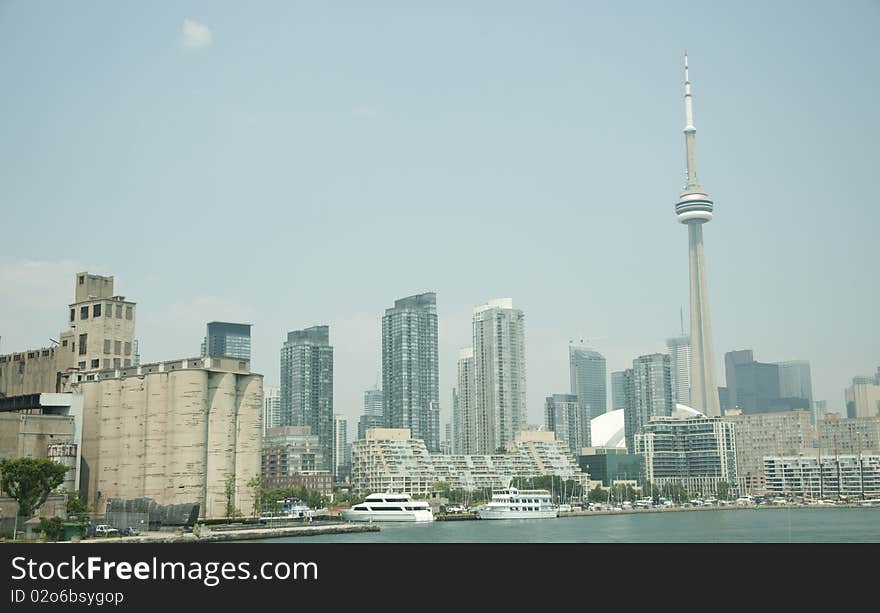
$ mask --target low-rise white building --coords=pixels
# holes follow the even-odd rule
[[[789,496],[801,496],[813,499],[836,499],[840,497],[873,498],[880,496],[880,454],[864,455],[860,454],[821,456],[817,450],[811,453],[797,456],[769,456],[764,458],[764,469],[767,493],[772,495]]]
[[[451,489],[474,490],[506,487],[509,479],[516,476],[530,477],[551,475],[578,482],[586,488],[589,483],[589,475],[581,470],[565,444],[555,440],[553,432],[520,432],[507,447],[507,453],[462,455],[448,454],[430,454],[422,439],[412,439],[408,429],[376,429],[367,430],[366,438],[352,443],[352,488],[355,493],[365,494],[390,490],[425,496],[432,491],[434,483],[441,481],[448,482]]]

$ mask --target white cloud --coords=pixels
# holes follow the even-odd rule
[[[212,34],[210,29],[205,25],[188,18],[184,18],[183,25],[179,40],[179,44],[185,48],[192,48],[197,49],[207,47],[212,44]]]

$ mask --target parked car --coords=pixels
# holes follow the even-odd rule
[[[122,536],[136,536],[140,535],[140,531],[135,528],[131,527],[127,527],[120,530],[119,533]]]
[[[95,531],[95,535],[100,537],[113,536],[118,536],[120,531],[108,525],[104,524],[96,525]]]

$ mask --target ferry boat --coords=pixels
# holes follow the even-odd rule
[[[477,513],[481,519],[524,519],[553,518],[558,517],[558,507],[552,503],[551,494],[548,490],[519,490],[513,487],[493,491],[491,502],[478,508]]]
[[[409,494],[393,493],[372,493],[361,503],[341,512],[342,518],[347,521],[372,522],[427,522],[434,521],[434,517],[428,502],[413,500]]]

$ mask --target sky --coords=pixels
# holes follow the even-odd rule
[[[687,232],[673,213],[685,180],[683,51],[689,51],[700,180],[715,203],[715,218],[703,228],[718,382],[723,385],[723,352],[751,347],[759,361],[810,360],[815,398],[839,410],[852,376],[872,374],[880,364],[877,189],[880,92],[880,4],[876,2],[513,2],[109,2],[0,1],[0,288],[0,354],[45,346],[64,329],[77,271],[115,276],[116,292],[138,303],[137,332],[143,362],[197,356],[208,320],[253,323],[253,369],[278,386],[280,349],[288,331],[327,323],[335,356],[335,411],[355,421],[379,372],[381,315],[399,297],[434,290],[439,316],[441,423],[449,422],[458,350],[470,345],[472,308],[492,298],[509,297],[525,314],[528,419],[542,424],[544,397],[569,391],[568,343],[585,339],[606,356],[609,372],[629,367],[636,356],[665,350],[665,339],[679,333],[680,309],[688,305]]]

